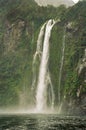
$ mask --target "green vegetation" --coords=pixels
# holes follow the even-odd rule
[[[56,8],[50,5],[46,7],[40,7],[32,0],[0,0],[0,18],[1,16],[0,23],[0,106],[6,106],[10,105],[10,106],[19,104],[20,100],[20,94],[26,91],[27,97],[25,97],[26,102],[30,102],[31,95],[32,73],[32,61],[34,53],[36,49],[36,43],[38,35],[40,28],[44,22],[52,18],[57,20],[58,19],[62,20],[54,26],[51,37],[50,42],[50,53],[49,66],[52,80],[56,97],[56,101],[55,99],[56,105],[58,102],[58,98],[57,100],[58,92],[57,94],[58,89],[59,71],[61,59],[62,44],[64,32],[64,27],[66,27],[66,31],[65,33],[66,37],[65,42],[66,42],[65,53],[64,63],[63,67],[61,85],[61,91],[62,99],[64,95],[71,98],[76,98],[76,94],[78,89],[82,86],[81,94],[85,93],[86,91],[86,82],[84,82],[85,78],[85,74],[86,66],[83,71],[79,76],[78,72],[79,66],[84,56],[84,51],[86,47],[86,1],[84,1],[80,2],[72,7],[67,8],[63,5],[60,6]]]

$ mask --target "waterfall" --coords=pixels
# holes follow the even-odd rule
[[[37,65],[36,67],[38,57],[40,59],[41,59],[42,49],[42,43],[44,32],[45,27],[46,23],[44,24],[43,25],[40,30],[37,41],[37,46],[36,51],[33,58],[33,62],[32,69],[33,74],[33,78],[32,82],[33,80],[32,85],[32,91],[35,87],[37,78],[36,75],[36,69]]]
[[[64,33],[62,45],[62,53],[61,62],[59,74],[59,78],[58,89],[58,101],[60,105],[61,97],[61,91],[60,93],[61,89],[61,84],[62,72],[64,59],[65,47],[65,33],[66,29],[64,29]]]
[[[37,48],[34,58],[34,62],[36,58],[36,55],[40,55],[41,53],[40,61],[41,59],[40,64],[38,77],[38,81],[36,93],[36,107],[37,111],[44,111],[42,110],[46,109],[47,105],[47,86],[50,85],[52,97],[51,105],[53,106],[54,102],[54,95],[53,88],[51,80],[49,71],[48,67],[49,51],[49,40],[51,35],[51,31],[55,23],[55,21],[54,20],[50,20],[45,24],[44,24],[40,31],[37,44]],[[42,46],[43,35],[44,33],[44,38],[43,47],[40,46]],[[44,26],[45,28],[45,34],[44,31]],[[42,47],[44,49],[41,51]]]
[[[50,89],[49,87],[50,91],[49,93],[48,91],[49,95],[49,101],[51,105],[51,108],[53,111],[54,107],[54,103],[55,97],[54,93],[53,86],[51,79],[49,70],[48,70],[47,74],[46,78],[47,76],[47,85],[49,85]]]

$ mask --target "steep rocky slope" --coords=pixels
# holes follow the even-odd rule
[[[35,104],[35,93],[36,87],[33,92],[31,88],[32,84],[32,60],[36,49],[37,39],[40,28],[44,22],[49,19],[54,18],[55,20],[60,19],[60,22],[55,25],[52,31],[50,42],[50,53],[49,66],[55,93],[55,105],[58,105],[58,94],[59,74],[59,69],[61,65],[62,47],[63,38],[65,33],[65,48],[64,61],[62,71],[61,84],[61,88],[60,92],[61,96],[61,101],[65,107],[65,111],[69,110],[70,112],[75,110],[76,113],[81,111],[86,112],[86,7],[86,2],[84,1],[80,2],[72,7],[70,7],[67,9],[62,5],[57,8],[51,6],[45,7],[39,7],[34,1],[22,0],[17,0],[16,2],[13,0],[4,0],[0,2],[0,17],[3,19],[0,19],[0,107],[10,106],[20,106],[18,107],[24,106],[25,108],[29,105]]]

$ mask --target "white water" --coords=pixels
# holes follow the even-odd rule
[[[47,78],[47,81],[46,82],[48,87],[49,84],[50,88],[50,93],[48,90],[49,96],[49,101],[51,105],[51,109],[54,110],[54,103],[55,97],[54,93],[53,86],[51,79],[49,70],[48,70],[46,78]]]
[[[61,84],[62,72],[64,59],[65,47],[65,31],[64,29],[64,33],[62,45],[62,53],[61,62],[59,74],[59,78],[58,91],[58,99],[60,105],[61,97],[61,91],[60,93],[61,89]]]
[[[37,59],[37,58],[41,59],[42,49],[42,43],[44,32],[45,26],[46,22],[45,25],[44,23],[40,30],[38,37],[37,44],[36,52],[35,52],[33,60],[33,66],[32,67],[33,71],[32,69],[33,73],[33,79],[32,82],[33,80],[32,85],[32,89],[34,89],[36,84],[37,77],[36,76],[36,69],[37,65],[36,67]]]
[[[42,111],[46,110],[47,106],[47,85],[48,85],[51,79],[50,80],[50,76],[48,72],[48,66],[49,52],[49,40],[51,35],[51,31],[55,23],[55,21],[53,20],[49,20],[46,25],[44,40],[43,46],[43,50],[41,60],[39,72],[38,81],[37,89],[36,94],[36,109],[38,112],[42,112]],[[54,94],[52,94],[52,98],[54,98],[54,96],[53,96]],[[39,39],[41,40],[40,36]],[[39,42],[38,42],[39,44],[41,43]],[[54,100],[55,99],[51,100],[54,101]],[[48,76],[49,78],[46,77]],[[49,82],[47,82],[48,80]]]

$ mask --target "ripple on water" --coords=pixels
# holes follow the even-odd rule
[[[80,117],[69,117],[65,116],[49,115],[38,115],[32,114],[34,115],[20,116],[6,116],[6,117],[4,116],[0,117],[0,130],[86,130],[86,118]]]

